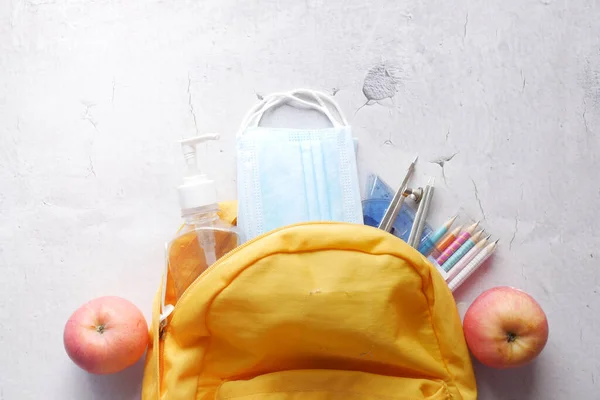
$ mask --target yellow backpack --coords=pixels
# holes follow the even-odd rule
[[[168,319],[160,324],[161,290],[154,301],[151,341],[147,354],[142,395],[143,400],[202,400],[206,399],[271,400],[338,399],[358,400],[371,399],[407,400],[476,399],[476,384],[458,313],[451,293],[441,276],[427,260],[403,241],[388,233],[368,226],[339,223],[305,223],[275,230],[240,246],[223,257],[196,279],[179,299]],[[223,218],[234,219],[235,212],[226,206]]]

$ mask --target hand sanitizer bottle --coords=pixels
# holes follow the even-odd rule
[[[219,210],[217,199],[215,182],[199,169],[196,155],[197,145],[207,141],[220,139],[218,134],[208,134],[181,141],[182,150],[186,164],[186,173],[182,184],[178,188],[180,208],[185,223],[172,241],[167,244],[166,257],[168,279],[163,284],[163,307],[166,301],[170,304],[175,304],[190,284],[221,257],[236,247],[242,242],[240,233],[235,227],[220,219],[218,214]]]

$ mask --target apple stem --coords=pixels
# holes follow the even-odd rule
[[[96,326],[96,331],[101,334],[103,334],[105,330],[105,325],[103,324]]]
[[[511,332],[510,332],[508,333],[507,334],[507,339],[508,343],[511,343],[515,341],[517,337],[517,335]]]

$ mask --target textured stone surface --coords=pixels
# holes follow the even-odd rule
[[[478,219],[501,244],[493,263],[457,292],[459,307],[463,312],[479,292],[496,285],[514,285],[531,293],[548,312],[551,338],[545,351],[535,364],[515,371],[495,371],[477,365],[481,399],[596,399],[600,352],[600,294],[599,241],[600,167],[600,6],[596,0],[390,1],[363,0],[249,1],[164,1],[6,0],[0,3],[0,257],[2,294],[0,304],[0,399],[138,399],[141,365],[113,377],[90,377],[76,369],[62,350],[62,326],[72,311],[91,297],[113,294],[129,298],[150,317],[150,305],[163,268],[163,245],[180,224],[175,189],[183,169],[176,140],[202,132],[221,131],[222,141],[210,147],[206,162],[211,165],[222,199],[235,198],[234,133],[245,111],[260,97],[273,91],[305,86],[334,93],[350,120],[359,139],[360,173],[378,172],[392,185],[398,185],[409,157],[419,153],[417,184],[430,174],[438,178],[432,222],[439,223],[458,210],[462,219]]]

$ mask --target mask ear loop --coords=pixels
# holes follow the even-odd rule
[[[343,126],[348,126],[348,122],[344,114],[339,106],[335,100],[329,95],[319,91],[303,89],[298,90],[291,93],[306,94],[304,95],[311,94],[323,108],[329,110],[329,106],[331,106],[338,116],[340,121]],[[328,106],[325,102],[329,104]]]
[[[347,127],[348,123],[338,104],[330,97],[323,93],[305,89],[299,89],[286,93],[276,93],[268,96],[250,110],[245,116],[241,125],[241,131],[247,128],[254,118],[263,118],[262,115],[269,109],[275,106],[283,103],[285,99],[297,102],[307,107],[321,112],[326,115],[332,124],[337,127],[340,125],[336,118],[331,114],[328,107],[323,100],[325,100],[336,112],[343,125]],[[298,96],[299,94],[314,98],[321,107],[318,107],[313,103],[308,102]],[[261,121],[260,120],[255,126]]]
[[[239,130],[238,135],[242,133],[248,126],[251,120],[256,117],[257,113],[261,112],[262,109],[269,103],[273,101],[275,97],[282,95],[282,93],[274,93],[265,97],[258,103],[251,108],[245,115],[241,122]]]
[[[266,100],[264,103],[258,110],[251,114],[245,124],[242,128],[242,134],[245,129],[252,127],[257,127],[264,114],[270,109],[276,107],[284,102],[283,100],[287,94],[283,93],[277,93],[269,96],[264,99]]]
[[[280,105],[288,103],[296,103],[310,109],[318,111],[326,115],[334,127],[338,127],[340,125],[331,114],[328,109],[312,102],[307,101],[291,93],[279,93],[273,95],[263,106],[248,119],[246,128],[249,127],[253,128],[258,127],[262,118],[266,112]]]
[[[257,127],[265,113],[270,109],[286,103],[297,103],[307,108],[318,111],[325,115],[330,121],[334,127],[347,126],[348,124],[346,118],[336,102],[330,97],[324,93],[306,89],[299,89],[284,93],[275,93],[268,96],[255,106],[249,110],[243,120],[238,133],[238,136],[242,135],[247,128],[252,127]],[[324,103],[329,103],[338,115],[339,119],[333,116],[329,107]],[[303,99],[299,95],[311,98],[314,102]]]

